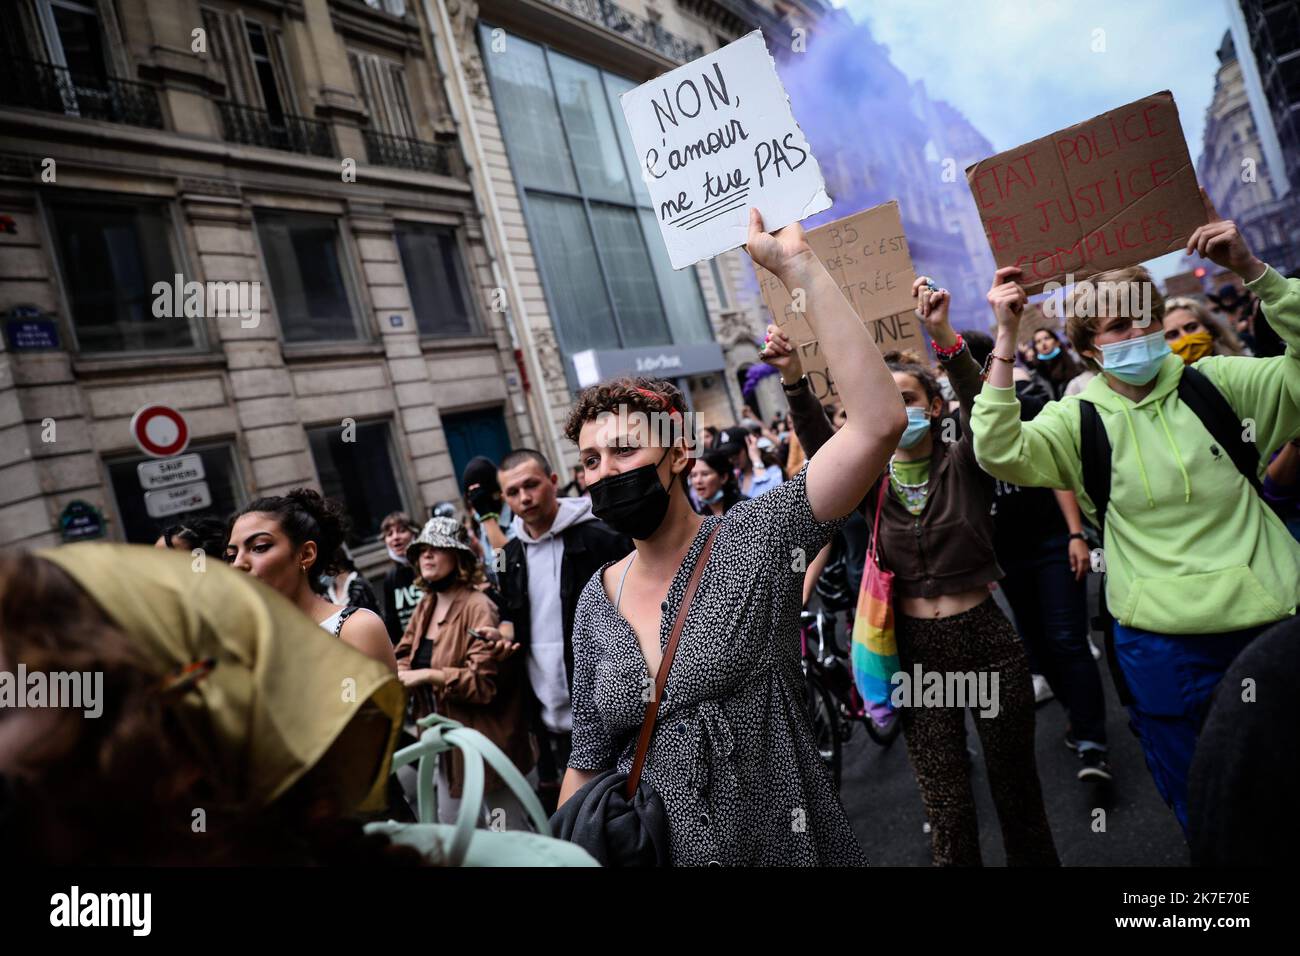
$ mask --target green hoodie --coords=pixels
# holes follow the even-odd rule
[[[1095,403],[1112,445],[1112,486],[1104,533],[1107,602],[1112,615],[1125,626],[1166,634],[1226,632],[1272,622],[1294,613],[1300,593],[1300,546],[1176,393],[1185,364],[1176,354],[1165,357],[1150,395],[1135,403],[1110,389],[1103,374],[1093,379],[1081,394],[1048,404],[1033,421],[1021,423],[1014,389],[985,385],[975,403],[972,419],[973,449],[981,467],[996,478],[1023,486],[1042,486],[1075,491],[1084,514],[1095,523],[1096,512],[1082,485],[1079,399]],[[1287,280],[1271,268],[1247,286],[1261,298],[1268,320],[1288,344],[1286,355],[1273,358],[1208,356],[1193,364],[1217,386],[1257,444],[1261,476],[1273,451],[1300,433],[1300,280]]]

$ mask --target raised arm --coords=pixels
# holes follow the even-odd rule
[[[771,324],[767,328],[767,338],[759,358],[779,370],[790,411],[794,432],[806,458],[811,457],[835,434],[835,430],[821,403],[816,397],[803,373],[801,360],[797,350],[783,331],[777,325]]]
[[[988,380],[976,398],[970,421],[974,453],[979,466],[993,477],[1019,485],[1080,490],[1081,472],[1077,448],[1079,414],[1076,401],[1050,402],[1032,422],[1022,422],[1012,372],[1019,325],[1027,296],[1015,279],[1020,270],[1014,266],[998,269],[988,299],[998,323]]]
[[[1248,289],[1260,297],[1265,317],[1288,347],[1284,355],[1268,358],[1209,356],[1194,364],[1198,370],[1207,373],[1242,420],[1251,422],[1263,470],[1273,450],[1300,434],[1300,279],[1287,279],[1255,257],[1233,221],[1218,219],[1210,205],[1211,221],[1197,229],[1188,240],[1188,253],[1194,251],[1241,276]]]
[[[828,357],[829,372],[836,385],[846,413],[846,424],[811,457],[806,468],[807,495],[814,517],[820,522],[845,516],[855,509],[883,468],[908,422],[898,389],[866,327],[853,310],[832,277],[805,242],[802,227],[796,222],[772,234],[764,232],[760,213],[751,208],[747,250],[754,260],[776,275],[797,301],[797,290],[803,290],[810,325]]]
[[[912,287],[913,296],[918,300],[916,313],[924,329],[938,350],[950,350],[957,344],[957,336],[949,323],[949,311],[951,296],[947,289],[933,289],[928,276],[918,276]],[[936,352],[960,403],[962,435],[970,435],[970,420],[975,399],[981,387],[980,368],[966,348],[946,359],[941,351]]]

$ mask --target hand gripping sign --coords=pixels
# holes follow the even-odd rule
[[[623,94],[620,99],[641,171],[674,269],[681,269],[744,244],[748,233],[748,207],[757,206],[770,232],[831,206],[819,165],[792,114],[787,95],[760,32],[756,30],[730,44]]]

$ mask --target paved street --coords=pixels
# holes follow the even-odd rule
[[[1039,705],[1036,714],[1037,762],[1050,824],[1062,863],[1067,866],[1187,866],[1187,851],[1179,826],[1156,792],[1136,738],[1129,732],[1125,712],[1119,707],[1107,669],[1102,665],[1113,783],[1106,788],[1077,781],[1078,757],[1062,743],[1067,717],[1056,700]],[[861,845],[872,865],[929,866],[929,836],[923,830],[926,818],[901,734],[887,750],[878,746],[857,725],[845,749],[841,795]],[[981,829],[981,847],[985,865],[1004,865],[1005,858],[977,733],[968,714],[967,725],[968,745],[973,751],[973,782]],[[1106,809],[1106,832],[1092,831],[1093,809]],[[1095,592],[1097,578],[1092,577],[1090,590]]]

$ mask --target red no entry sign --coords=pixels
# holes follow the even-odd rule
[[[184,451],[189,442],[189,430],[183,416],[175,409],[162,405],[147,405],[137,410],[130,421],[130,431],[136,443],[146,454],[156,457],[169,457],[177,455]]]

